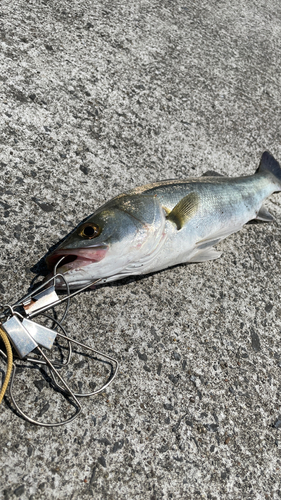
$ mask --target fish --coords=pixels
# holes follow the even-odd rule
[[[63,258],[56,272],[61,273],[71,289],[79,289],[99,279],[104,283],[135,275],[142,275],[162,270],[183,263],[203,262],[219,258],[222,253],[214,248],[221,240],[238,231],[249,221],[254,219],[268,222],[275,220],[263,204],[265,199],[273,193],[281,191],[281,168],[278,161],[266,150],[262,155],[259,166],[254,174],[233,178],[209,175],[197,178],[193,177],[181,180],[166,180],[140,186],[119,195],[107,202],[81,223],[66,238],[46,259],[47,265],[51,270]],[[57,278],[56,287],[61,289],[65,286],[62,278]]]

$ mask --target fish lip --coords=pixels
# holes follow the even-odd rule
[[[70,249],[60,249],[56,250],[46,257],[45,261],[49,269],[53,270],[57,263],[64,257],[66,258],[65,263],[63,259],[57,271],[59,272],[63,268],[64,272],[70,269],[75,269],[98,262],[104,258],[108,250],[108,246],[104,244],[86,248]]]

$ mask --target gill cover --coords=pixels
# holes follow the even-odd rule
[[[101,224],[101,234],[92,242],[111,244],[116,252],[117,246],[127,243],[127,248],[122,250],[126,253],[130,250],[130,253],[127,258],[131,261],[135,259],[135,251],[140,258],[141,254],[150,255],[158,245],[160,240],[162,240],[165,227],[165,213],[156,195],[128,195],[124,194],[115,198],[96,211],[88,221]]]

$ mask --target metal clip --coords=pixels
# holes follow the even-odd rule
[[[15,349],[17,353],[20,358],[24,358],[34,350],[38,345],[32,336],[28,332],[19,319],[14,315],[2,325],[5,330]]]
[[[28,297],[25,301],[24,299],[22,304],[25,311],[28,315],[37,310],[46,307],[50,307],[59,300],[59,298],[55,291],[55,287],[56,286],[52,285],[38,294],[33,296]]]
[[[57,334],[57,332],[35,322],[28,319],[24,318],[22,324],[27,331],[30,335],[41,347],[46,347],[49,351],[52,347]]]

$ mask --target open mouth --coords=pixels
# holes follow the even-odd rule
[[[94,247],[87,249],[77,249],[63,250],[65,249],[58,250],[47,256],[46,261],[48,267],[51,271],[59,261],[64,257],[60,264],[59,271],[64,272],[80,268],[101,261],[105,256],[107,252],[108,248],[105,246],[98,247]]]

